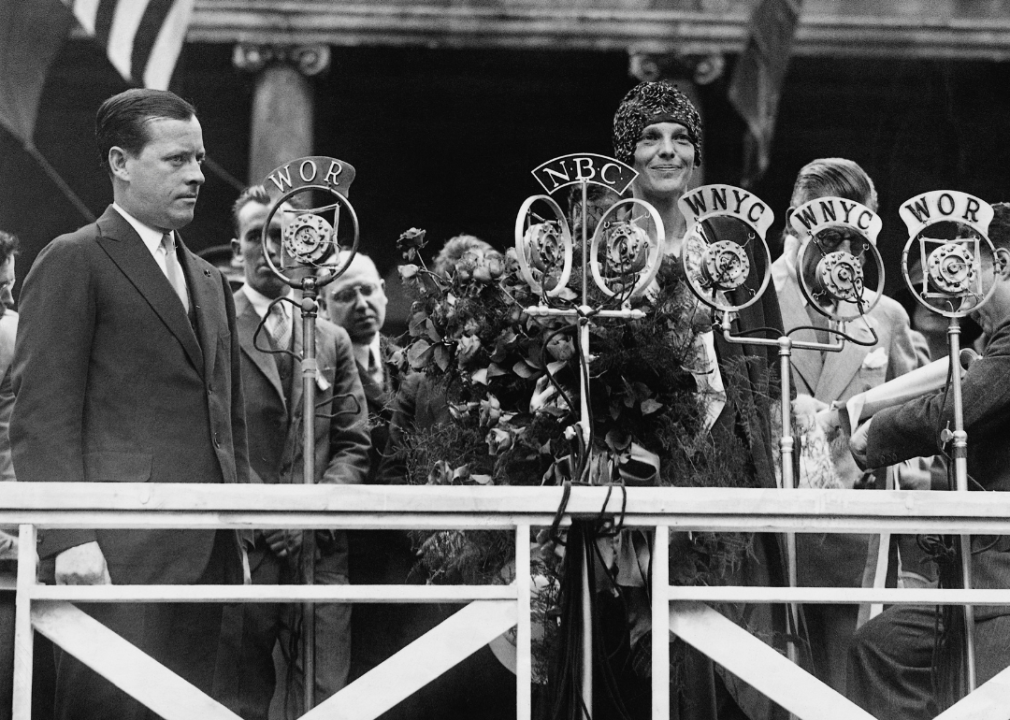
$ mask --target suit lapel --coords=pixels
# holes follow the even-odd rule
[[[236,302],[237,327],[240,347],[242,351],[253,364],[266,378],[278,396],[281,404],[285,405],[285,395],[282,388],[278,369],[271,354],[256,349],[254,342],[254,336],[260,320],[244,292],[239,291],[235,296]],[[269,347],[269,335],[265,330],[260,333],[258,340],[261,347]]]
[[[98,221],[99,235],[97,242],[135,287],[181,344],[194,367],[200,374],[204,375],[204,357],[186,312],[176,293],[137,233],[119,212],[110,206]]]
[[[809,326],[811,322],[806,310],[806,304],[794,275],[789,270],[783,257],[773,263],[773,277],[779,299],[784,327],[787,331],[795,327]],[[823,372],[823,363],[820,351],[799,349],[792,352],[791,361],[794,383],[798,392],[814,395]],[[811,330],[800,330],[789,335],[793,340],[807,342],[817,342],[816,334]]]
[[[220,326],[220,322],[215,322],[214,310],[223,306],[218,297],[220,290],[220,281],[213,276],[210,270],[201,268],[196,257],[185,246],[179,238],[183,249],[181,262],[189,290],[194,314],[197,319],[197,328],[199,333],[201,347],[204,357],[204,375],[209,378],[213,375],[216,358],[217,342],[217,331]]]
[[[828,353],[817,387],[816,398],[826,401],[838,399],[858,372],[867,354],[877,345],[865,346],[846,341],[843,349],[836,353]],[[843,324],[840,329],[848,335],[862,341],[872,340],[872,334],[865,323],[858,321]],[[879,333],[878,324],[875,318],[867,316],[866,321]]]

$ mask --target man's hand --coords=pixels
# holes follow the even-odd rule
[[[867,464],[868,434],[870,426],[872,422],[872,418],[853,431],[849,443],[850,451],[858,467],[863,470],[868,470]]]
[[[275,554],[279,557],[287,557],[294,554],[301,546],[302,540],[302,530],[274,529],[264,531],[263,536],[271,550]]]
[[[111,579],[104,556],[97,542],[93,541],[66,550],[57,555],[55,562],[55,577],[57,585],[95,585],[112,584]]]
[[[801,430],[806,431],[812,428],[816,421],[818,412],[828,409],[829,405],[809,395],[800,393],[796,397],[792,402],[792,411],[797,423]]]

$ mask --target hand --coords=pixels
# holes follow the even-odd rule
[[[263,532],[263,536],[272,552],[278,556],[283,558],[293,554],[301,547],[302,539],[302,530],[274,529]]]
[[[243,585],[252,585],[251,568],[248,553],[245,546],[240,547],[242,567],[243,569]]]
[[[829,409],[829,405],[809,395],[803,394],[797,394],[796,398],[792,401],[792,411],[800,428],[804,430],[808,430],[813,427],[816,421],[818,413],[824,410]]]
[[[55,577],[57,585],[97,585],[112,584],[111,579],[104,556],[97,542],[93,541],[67,549],[56,556],[55,565]]]
[[[872,422],[872,418],[853,431],[849,443],[850,451],[858,467],[863,470],[868,470],[867,460],[868,436],[869,429]]]

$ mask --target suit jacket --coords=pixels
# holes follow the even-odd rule
[[[1007,439],[1010,428],[1010,318],[997,328],[987,342],[983,356],[974,362],[964,374],[962,382],[964,425],[968,440],[967,466],[970,490],[1010,492],[1010,444]],[[941,448],[939,433],[945,427],[954,428],[953,395],[943,390],[876,413],[872,419],[868,434],[867,460],[870,467],[886,466],[908,458],[936,454]],[[1010,537],[973,536],[972,578],[974,588],[1005,589],[1010,583]],[[976,619],[1010,614],[1010,606],[977,606]]]
[[[227,282],[216,269],[183,247],[179,258],[190,291],[193,323],[147,247],[120,213],[110,206],[98,221],[52,241],[41,252],[24,282],[20,300],[20,321],[13,365],[13,386],[16,397],[10,426],[15,470],[20,481],[208,483],[236,483],[248,481],[248,462],[233,301]],[[207,570],[218,532],[211,530],[80,530],[48,530],[40,546],[41,557],[53,556],[70,547],[96,540],[105,555],[113,583],[193,583]],[[236,533],[222,530],[220,550],[226,578],[241,582],[241,556]]]
[[[242,289],[234,294],[241,360],[252,482],[301,484],[304,478],[303,451],[303,383],[300,373],[292,372],[289,407],[274,356],[256,348],[270,346],[270,333],[262,330],[254,345],[254,335],[261,320]],[[369,440],[366,401],[358,375],[349,337],[343,329],[322,318],[316,321],[316,357],[318,368],[315,391],[315,483],[356,484],[364,482],[368,471]],[[300,313],[295,313],[293,325],[293,352],[300,357],[303,350],[304,340]],[[341,531],[334,536],[346,572],[347,536]],[[252,556],[253,562],[263,559]]]
[[[796,350],[791,356],[792,380],[798,393],[808,394],[825,403],[844,402],[856,395],[906,373],[928,362],[928,357],[915,343],[907,314],[900,304],[884,295],[866,317],[867,323],[877,335],[877,342],[869,347],[846,341],[841,352],[822,352],[813,350]],[[874,536],[824,533],[797,535],[798,569],[800,585],[862,586]],[[784,255],[772,264],[772,277],[781,303],[784,325],[787,330],[812,324],[794,271]],[[848,449],[848,437],[831,438],[831,454],[837,476],[845,488],[850,489],[865,475],[856,465]],[[841,329],[852,337],[868,341],[873,337],[864,323],[856,320]],[[796,341],[815,342],[817,338],[814,330],[800,330],[791,334]],[[927,478],[928,467],[917,468]]]

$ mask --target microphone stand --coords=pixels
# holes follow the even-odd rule
[[[303,441],[303,484],[313,485],[315,475],[315,382],[317,371],[315,326],[318,310],[318,285],[315,277],[309,276],[302,280],[302,296],[301,307],[303,330],[301,369],[303,397],[302,401]],[[302,602],[302,631],[303,699],[304,713],[308,713],[315,705],[315,614],[313,601]],[[313,585],[315,581],[316,530],[303,530],[301,556],[301,571],[306,585]]]
[[[815,350],[825,352],[840,352],[844,346],[844,339],[853,340],[840,331],[832,329],[827,330],[842,339],[836,343],[826,343],[794,340],[789,334],[803,328],[796,328],[776,338],[751,338],[732,335],[731,311],[724,309],[721,324],[723,336],[727,342],[735,344],[777,347],[780,361],[780,407],[782,430],[779,446],[781,470],[781,488],[791,491],[797,489],[793,471],[794,441],[792,434],[791,381],[791,359],[793,350]],[[787,572],[789,587],[794,588],[798,586],[796,539],[794,532],[785,532]],[[799,611],[796,603],[790,603],[789,621],[791,626],[787,629],[792,637],[799,637]],[[797,663],[798,657],[795,642],[790,642],[787,649],[787,655],[792,662]]]
[[[948,333],[948,347],[951,366],[951,386],[954,414],[954,428],[952,433],[946,428],[941,436],[945,440],[953,440],[953,451],[955,486],[957,492],[968,492],[967,453],[967,434],[964,428],[964,421],[960,366],[960,318],[955,316],[949,318]],[[968,694],[976,689],[975,634],[974,606],[966,603],[963,607],[965,626],[965,645]],[[964,589],[971,589],[971,536],[963,533],[959,538],[961,582]]]

